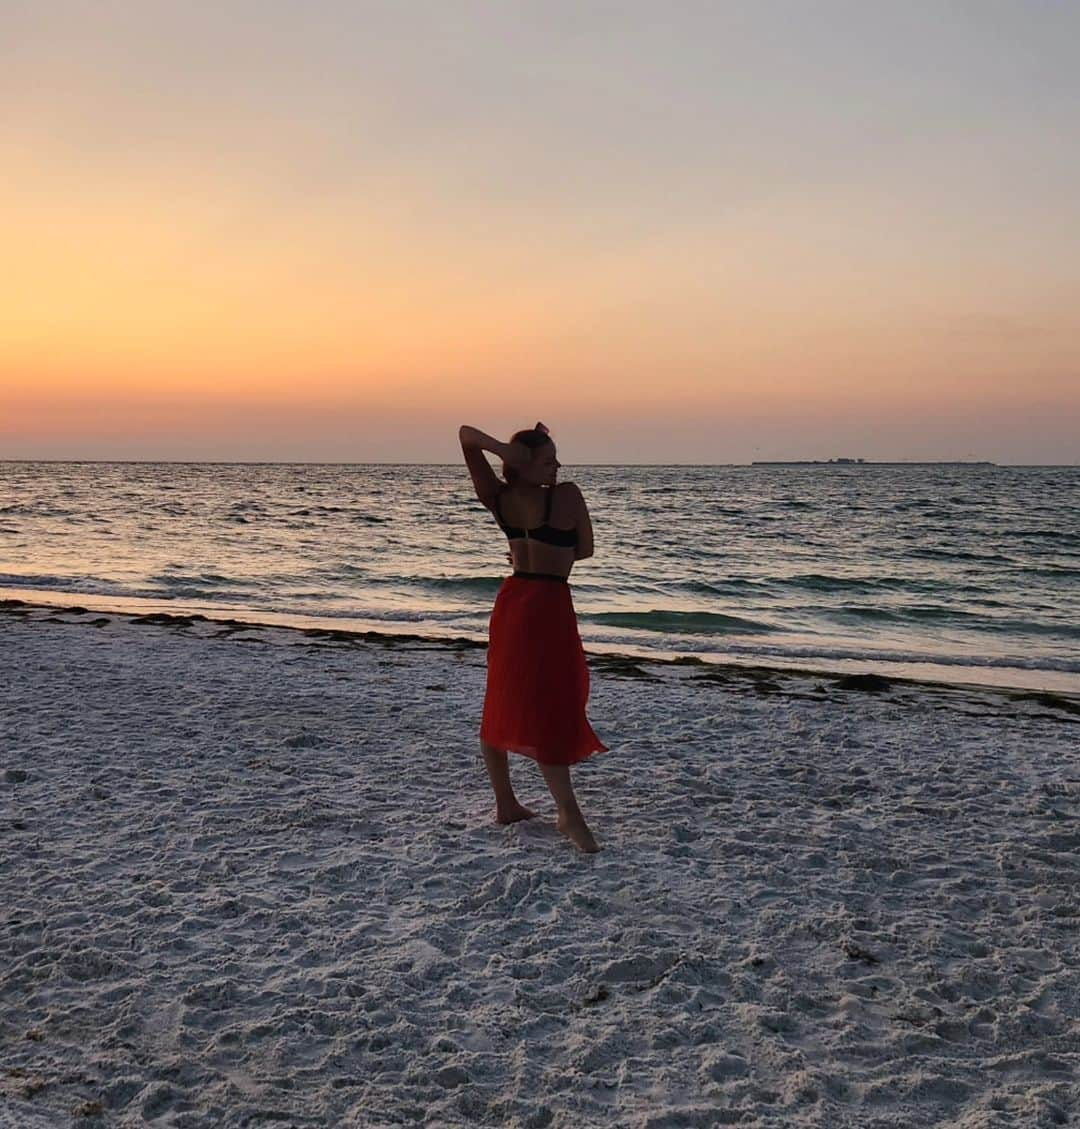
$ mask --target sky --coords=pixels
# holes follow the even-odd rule
[[[457,426],[467,422],[499,437],[543,419],[568,463],[722,463],[786,458],[983,459],[1006,463],[1080,463],[1080,5],[1069,0],[889,2],[554,0],[328,0],[213,3],[0,1],[0,457],[445,462],[458,458]]]

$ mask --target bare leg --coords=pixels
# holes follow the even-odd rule
[[[578,805],[571,781],[569,766],[545,764],[541,763],[540,768],[558,807],[557,827],[565,835],[584,853],[595,853],[600,849],[587,825]]]
[[[534,817],[535,813],[520,804],[514,793],[510,778],[507,753],[481,741],[481,748],[496,800],[496,822],[506,824]]]

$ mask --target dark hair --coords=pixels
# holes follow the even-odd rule
[[[548,431],[535,428],[518,431],[511,436],[510,443],[520,443],[531,450],[536,450],[553,442]],[[512,484],[519,474],[516,468],[510,466],[504,462],[502,468],[503,477],[507,484]]]

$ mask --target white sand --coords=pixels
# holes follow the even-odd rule
[[[574,771],[583,805],[605,850],[584,858],[553,830],[551,802],[531,761],[513,762],[520,793],[542,818],[498,828],[473,738],[482,696],[484,651],[323,642],[283,628],[226,633],[210,622],[183,629],[28,609],[0,616],[0,1126],[502,1125],[507,1126],[1034,1127],[1066,1124],[1080,1112],[1080,718],[1065,708],[991,692],[897,687],[881,695],[838,690],[825,680],[785,675],[756,690],[754,679],[700,680],[698,667],[643,665],[651,680],[594,670],[591,720],[613,750]]]

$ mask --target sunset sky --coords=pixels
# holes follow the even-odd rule
[[[65,3],[0,1],[0,457],[451,461],[462,421],[502,435],[543,418],[568,462],[740,462],[760,458],[979,458],[1003,462],[1080,463],[1080,5],[1063,2],[636,2],[453,0]]]

